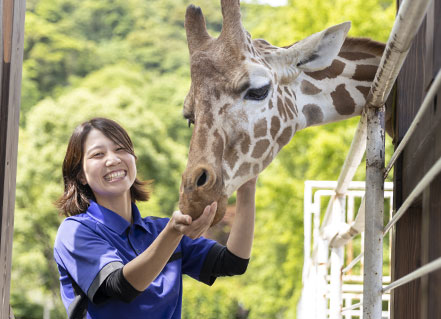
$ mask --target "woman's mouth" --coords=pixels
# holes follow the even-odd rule
[[[124,170],[117,170],[119,171],[114,171],[109,173],[104,176],[104,179],[108,182],[112,182],[123,179],[127,174],[128,173]]]

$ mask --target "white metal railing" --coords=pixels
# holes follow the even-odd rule
[[[367,101],[349,152],[341,171],[338,182],[315,182],[309,181],[305,183],[305,231],[303,281],[303,289],[298,311],[298,318],[354,318],[374,319],[388,318],[389,314],[383,307],[382,302],[389,298],[387,294],[393,289],[415,279],[441,268],[441,258],[435,260],[384,287],[383,266],[383,239],[412,203],[441,171],[441,158],[432,166],[384,228],[383,223],[384,198],[388,198],[387,188],[382,186],[393,165],[420,123],[423,115],[441,86],[441,72],[437,75],[409,129],[394,153],[386,169],[384,163],[384,105],[408,52],[413,39],[417,32],[431,0],[404,0],[401,5]],[[346,198],[353,196],[351,188],[356,182],[351,182],[356,170],[360,164],[366,149],[366,192],[355,220],[349,217],[352,213],[346,213]],[[346,292],[344,281],[347,275],[360,261],[364,280],[361,296]],[[350,243],[357,234],[362,233],[364,250],[344,268],[344,246]],[[320,226],[320,196],[331,196],[323,220]],[[314,202],[311,201],[313,188],[321,188],[314,193]],[[353,300],[359,301],[353,305]],[[313,250],[311,255],[311,242]]]
[[[357,310],[353,302],[360,304],[363,299],[362,273],[363,265],[356,271],[352,270],[353,266],[363,258],[363,252],[351,261],[354,250],[361,249],[364,238],[363,232],[351,233],[351,237],[361,233],[357,249],[351,246],[336,245],[332,247],[331,245],[341,230],[349,229],[358,222],[354,216],[354,209],[359,205],[357,217],[359,217],[363,202],[365,182],[350,182],[346,187],[346,195],[340,195],[340,200],[334,202],[333,217],[328,217],[325,225],[325,219],[321,207],[328,199],[331,203],[337,195],[335,190],[338,185],[337,181],[305,181],[304,215],[305,255],[303,273],[303,288],[302,299],[299,305],[298,318],[319,319],[331,318],[343,314],[345,319],[360,318],[362,309]],[[393,190],[393,183],[385,183],[385,197],[389,203],[389,213],[392,214]],[[389,295],[385,294],[382,299],[387,305],[389,302]],[[383,277],[383,284],[388,284],[391,277]],[[383,318],[388,318],[387,311],[383,311]],[[348,266],[342,270],[346,259]]]

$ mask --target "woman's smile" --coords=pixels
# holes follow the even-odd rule
[[[107,182],[115,182],[124,179],[127,175],[127,171],[123,170],[116,170],[118,171],[113,171],[105,175],[104,178]]]

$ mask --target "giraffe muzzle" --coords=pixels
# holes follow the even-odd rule
[[[195,220],[201,215],[205,207],[216,201],[218,205],[216,215],[213,221],[212,225],[218,223],[223,217],[225,213],[227,204],[227,197],[223,191],[224,186],[223,184],[221,175],[216,173],[212,167],[208,165],[198,165],[192,168],[187,168],[183,175],[180,190],[179,208],[182,213],[189,215]]]

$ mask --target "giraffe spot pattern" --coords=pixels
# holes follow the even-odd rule
[[[303,80],[301,84],[301,90],[303,94],[310,95],[315,95],[323,91],[317,87],[312,83],[306,80]]]
[[[292,102],[291,98],[287,97],[285,99],[285,105],[288,105],[289,109],[293,112],[294,115],[295,113],[295,116],[298,116],[298,113],[296,105]],[[292,117],[291,119],[293,119]]]
[[[267,139],[265,139],[257,142],[255,146],[251,155],[253,158],[257,158],[256,159],[261,157],[267,149],[269,147],[270,143]]]
[[[349,115],[353,113],[355,109],[355,103],[349,92],[345,89],[345,84],[342,84],[338,85],[335,91],[331,92],[331,98],[332,96],[333,103],[338,113],[342,115]]]
[[[322,122],[324,117],[323,113],[321,109],[318,105],[314,104],[308,104],[303,107],[302,112],[306,118],[307,126],[318,124]]]
[[[251,164],[249,163],[242,163],[234,176],[235,177],[237,177],[249,175],[251,167]]]
[[[354,61],[362,60],[366,59],[375,58],[375,56],[367,53],[361,52],[341,52],[337,55],[347,60]]]
[[[309,72],[305,72],[305,74],[317,80],[322,80],[326,78],[335,78],[340,75],[343,71],[345,67],[345,63],[335,59],[329,67],[319,71]]]
[[[285,107],[280,97],[278,97],[277,100],[277,106],[279,113],[284,121],[288,121],[286,120],[288,119],[285,111]]]
[[[225,113],[226,109],[230,107],[232,105],[228,103],[227,103],[223,105],[220,109],[218,113],[218,115],[223,115],[221,114]]]
[[[228,147],[225,152],[225,153],[224,157],[230,168],[232,169],[239,158],[239,157],[235,148],[233,147]]]
[[[374,78],[378,67],[374,65],[357,65],[356,68],[355,72],[352,78],[355,80],[360,81],[372,81]]]
[[[261,169],[265,169],[271,162],[273,158],[273,156],[272,152],[270,152],[263,161],[263,168]]]
[[[216,129],[213,135],[215,141],[212,145],[212,151],[215,156],[216,160],[216,165],[219,166],[221,165],[222,158],[224,146],[223,140],[221,136],[218,132]]]
[[[356,89],[360,91],[363,95],[365,99],[366,101],[367,99],[367,97],[370,91],[370,87],[364,86],[356,86]]]
[[[241,143],[241,152],[244,154],[248,153],[251,143],[251,142],[250,138],[248,134],[244,134]]]
[[[265,118],[260,120],[255,124],[254,129],[254,137],[256,138],[263,137],[267,135],[267,122]]]
[[[278,137],[277,141],[276,141],[279,146],[279,150],[285,145],[289,142],[292,136],[292,130],[291,126],[289,126],[283,130],[282,134]]]
[[[259,174],[260,170],[259,168],[259,164],[254,164],[253,167],[253,175],[255,175]]]
[[[272,109],[273,108],[273,104],[271,99],[270,98],[269,105],[269,109]]]
[[[271,120],[271,124],[270,133],[273,140],[275,139],[275,137],[279,131],[281,126],[279,118],[275,116],[273,116]]]

